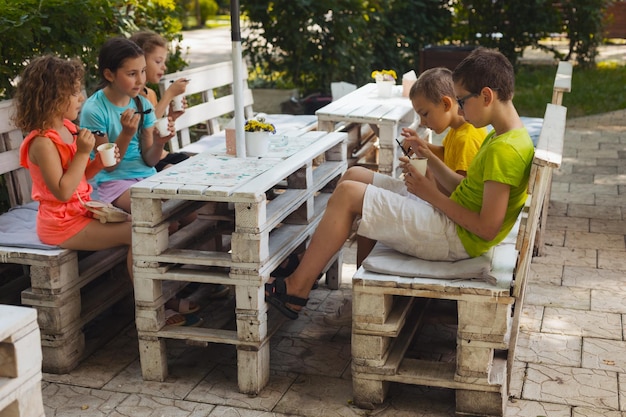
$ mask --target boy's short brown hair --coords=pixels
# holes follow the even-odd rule
[[[508,59],[501,53],[495,50],[479,47],[471,52],[455,69],[452,75],[454,83],[460,83],[469,93],[479,93],[485,86],[497,91],[498,100],[502,101],[507,101],[513,98],[515,79],[514,68]]]
[[[444,67],[438,67],[436,68],[429,69],[421,73],[417,80],[412,86],[409,93],[410,100],[414,100],[419,95],[434,103],[439,103],[444,96],[455,98],[454,86],[452,76],[452,72],[448,69]]]

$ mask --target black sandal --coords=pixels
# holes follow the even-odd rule
[[[296,270],[300,263],[299,254],[294,252],[288,256],[287,261],[287,265],[283,266],[280,266],[270,273],[270,276],[276,278],[285,278],[290,276]],[[318,281],[323,277],[323,274],[320,274],[317,279],[312,286],[312,290],[318,289],[319,285]]]
[[[306,299],[295,296],[289,295],[286,292],[286,286],[283,277],[278,277],[271,283],[265,284],[265,300],[276,308],[289,319],[294,320],[298,318],[299,312],[287,306],[287,304],[291,304],[305,307],[308,301],[308,298]]]

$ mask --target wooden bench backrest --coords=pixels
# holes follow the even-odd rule
[[[188,106],[183,115],[176,120],[176,126],[177,136],[170,141],[170,151],[174,152],[191,143],[190,127],[201,124],[206,124],[206,134],[213,134],[223,129],[218,119],[224,116],[231,116],[235,108],[233,85],[233,65],[231,61],[218,63],[165,75],[159,83],[161,97],[171,82],[180,78],[185,78],[189,80],[185,93]],[[253,116],[252,108],[253,100],[252,93],[247,84],[247,74],[242,71],[243,89],[243,99],[246,119]],[[244,64],[242,68],[247,68]]]
[[[571,82],[572,78],[573,68],[571,63],[566,61],[560,61],[558,65],[557,71],[554,82],[553,89],[552,104],[562,105],[562,101],[563,93],[567,92],[571,92]]]
[[[31,201],[31,188],[32,188],[30,176],[27,170],[19,165],[19,149],[24,137],[21,130],[16,127],[12,119],[15,109],[13,100],[0,101],[0,174],[3,178],[4,184],[7,189],[11,208]]]
[[[571,92],[571,82],[573,69],[571,63],[562,60],[558,65],[557,71],[555,77],[553,89],[552,104],[560,105],[562,104],[563,94],[566,92]],[[535,255],[540,256],[544,255],[546,222],[547,222],[549,199],[551,189],[551,185],[549,184],[544,203],[534,245],[534,249]]]
[[[527,278],[529,274],[535,240],[543,211],[543,206],[549,201],[548,194],[552,177],[552,171],[560,167],[562,158],[566,120],[566,107],[549,103],[546,109],[543,125],[533,160],[529,182],[529,198],[522,212],[522,220],[517,237],[516,247],[519,253],[515,273],[512,295],[516,298],[512,324],[508,357],[509,377],[511,373],[522,311]]]

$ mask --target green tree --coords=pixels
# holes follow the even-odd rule
[[[393,68],[400,74],[412,69],[417,72],[419,65],[419,59],[420,51],[427,45],[439,42],[450,37],[452,33],[452,15],[446,2],[439,0],[384,0],[370,3],[369,13],[372,24],[368,28],[368,38],[372,45],[374,52],[370,70]]]
[[[147,2],[139,0],[23,0],[19,2],[12,0],[0,0],[0,92],[0,99],[9,98],[13,95],[16,77],[20,74],[25,64],[33,57],[48,53],[54,53],[64,57],[79,57],[86,66],[87,72],[86,86],[89,93],[97,81],[97,58],[100,46],[108,37],[122,35],[126,36],[138,29],[152,29],[162,34],[170,40],[182,38],[180,16],[174,0],[162,0]],[[169,67],[174,70],[185,66],[180,49],[178,45],[172,52]]]
[[[568,60],[574,55],[577,63],[583,67],[591,67],[595,66],[595,58],[597,55],[597,48],[602,40],[602,29],[604,13],[613,0],[567,0],[560,3],[563,26],[564,31],[566,31],[569,43],[569,52],[565,59]]]
[[[328,92],[332,81],[346,81],[359,84],[369,81],[372,69],[394,68],[398,73],[415,67],[419,50],[423,45],[439,40],[447,33],[450,26],[450,12],[440,0],[275,0],[264,2],[242,2],[242,8],[249,19],[251,32],[243,42],[244,51],[254,66],[271,79],[274,74],[283,74],[305,94],[316,91]]]
[[[527,46],[539,47],[539,41],[547,36],[552,32],[558,32],[560,23],[559,16],[550,0],[530,0],[520,1],[498,0],[461,0],[454,3],[455,22],[453,39],[463,44],[498,48],[514,65]]]

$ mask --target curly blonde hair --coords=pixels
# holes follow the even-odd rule
[[[26,132],[34,130],[44,130],[50,128],[53,120],[63,114],[69,102],[70,96],[76,93],[82,84],[85,71],[83,65],[78,59],[63,59],[53,55],[43,55],[32,60],[23,71],[18,82],[14,98],[16,107],[16,112],[14,119],[16,126]]]

